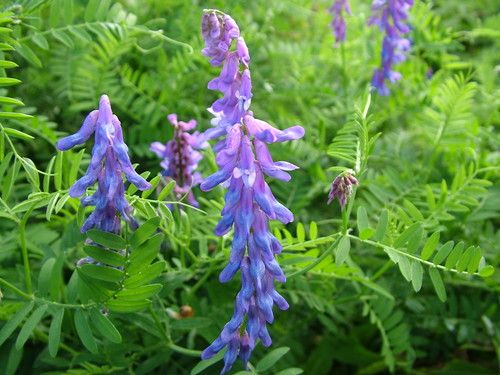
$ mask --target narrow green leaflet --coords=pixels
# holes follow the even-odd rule
[[[449,269],[456,267],[457,263],[461,256],[463,252],[465,246],[464,242],[459,242],[453,249],[447,258],[445,263],[445,267]]]
[[[411,281],[411,266],[412,268],[410,261],[407,257],[403,256],[399,257],[398,265],[402,275],[407,281]]]
[[[415,234],[421,231],[422,231],[422,227],[420,223],[415,223],[410,226],[398,237],[394,243],[394,248],[399,248],[404,247]]]
[[[479,247],[475,247],[472,251],[470,256],[470,260],[467,266],[467,272],[472,273],[476,272],[478,270],[479,266],[482,256],[481,250]]]
[[[64,309],[59,307],[53,315],[52,321],[49,329],[48,340],[48,347],[49,353],[52,357],[56,357],[59,348],[61,335],[61,331],[62,323],[64,315]]]
[[[350,241],[349,237],[345,236],[343,236],[340,241],[335,252],[336,256],[335,257],[335,261],[338,266],[342,265],[345,262],[349,255],[350,249]]]
[[[63,167],[63,162],[64,156],[63,152],[59,151],[56,156],[55,163],[55,170],[54,183],[55,187],[58,191],[62,189]]]
[[[47,40],[43,35],[39,33],[35,33],[32,38],[32,40],[36,45],[45,50],[47,50],[49,49],[49,45]]]
[[[420,255],[423,260],[427,260],[431,257],[439,242],[440,237],[440,233],[439,232],[435,232],[429,237],[422,250]]]
[[[450,253],[454,245],[454,241],[449,241],[442,245],[433,259],[433,263],[436,264],[440,264]]]
[[[78,272],[88,277],[99,280],[110,282],[117,282],[121,281],[124,276],[124,272],[115,268],[114,268],[92,264],[85,264],[78,268]]]
[[[379,220],[376,229],[375,236],[375,240],[379,241],[383,241],[388,225],[388,211],[385,209],[383,209],[379,218]]]
[[[48,293],[50,288],[50,284],[52,277],[53,269],[56,262],[56,258],[50,258],[45,261],[40,270],[38,281],[38,292],[40,295],[44,295]]]
[[[57,192],[56,193],[52,195],[47,206],[46,213],[46,217],[47,221],[50,221],[52,214],[60,194],[61,193]]]
[[[317,238],[318,234],[318,227],[316,222],[312,221],[309,226],[309,236],[311,240],[315,240]]]
[[[273,350],[264,356],[256,365],[256,371],[260,373],[269,369],[287,353],[289,352],[290,348],[288,347],[282,347]]]
[[[0,86],[10,86],[19,84],[21,81],[17,79],[8,77],[0,77]]]
[[[75,154],[71,154],[71,165],[70,170],[68,176],[68,180],[71,184],[71,182],[76,180],[78,175],[78,171],[80,167],[81,162],[84,152],[85,154],[85,149],[81,150]]]
[[[26,321],[23,326],[17,338],[15,345],[17,350],[20,350],[24,345],[30,335],[42,318],[44,314],[47,309],[48,305],[45,304],[38,307]]]
[[[126,258],[122,255],[115,251],[95,246],[84,246],[83,250],[85,253],[101,263],[113,266],[123,266],[126,262]]]
[[[119,300],[111,300],[106,303],[107,307],[111,310],[117,312],[126,313],[140,311],[144,309],[149,306],[150,306],[151,302],[150,300],[140,301],[135,301]]]
[[[144,300],[152,296],[157,294],[162,288],[162,284],[152,284],[143,286],[131,289],[127,288],[122,290],[115,295],[117,299],[133,301],[139,301]]]
[[[211,358],[210,359],[201,361],[191,370],[190,375],[197,375],[201,373],[206,369],[216,363],[222,359],[225,353],[225,350],[221,350],[221,351]]]
[[[293,368],[287,368],[275,374],[278,375],[298,375],[304,373],[304,370],[303,370],[299,368],[291,367]]]
[[[160,217],[155,217],[150,219],[140,226],[134,233],[130,239],[130,244],[132,248],[137,247],[146,241],[151,238],[151,236],[155,233],[159,226],[160,222]]]
[[[77,333],[82,343],[89,351],[96,354],[98,350],[96,342],[92,334],[91,329],[88,322],[88,318],[85,312],[80,309],[76,309],[74,315],[74,322]]]
[[[19,349],[21,350],[16,349],[15,345],[12,345],[9,354],[7,361],[5,365],[5,370],[4,374],[7,375],[15,375],[17,372],[20,363],[24,353],[24,348]]]
[[[103,314],[97,309],[92,309],[90,313],[91,321],[93,325],[101,334],[104,338],[108,339],[112,342],[116,343],[120,343],[122,340],[122,336],[113,324],[108,317]]]
[[[14,137],[26,140],[32,140],[35,138],[34,137],[28,134],[23,132],[16,129],[10,128],[8,127],[4,127],[3,130],[5,133],[11,136],[15,136]]]
[[[95,229],[92,229],[86,232],[89,238],[96,243],[109,248],[118,250],[126,248],[126,243],[124,239],[117,235],[112,233],[100,231]]]
[[[124,280],[124,286],[128,288],[135,288],[139,286],[143,285],[154,279],[158,277],[165,268],[166,264],[164,261],[160,261],[143,268],[137,273],[129,277]]]
[[[492,265],[488,265],[484,267],[479,271],[480,276],[481,276],[484,278],[491,277],[495,272],[495,270],[493,266]]]
[[[159,194],[158,196],[158,200],[161,201],[165,199],[172,191],[174,188],[176,184],[174,180],[169,181]]]
[[[152,187],[142,192],[141,197],[143,198],[147,198],[155,191],[157,186],[161,179],[161,176],[157,175],[159,176],[156,176],[149,181]]]
[[[411,262],[411,279],[412,285],[415,291],[415,292],[419,292],[422,286],[423,275],[424,271],[422,266],[420,262],[416,261]]]
[[[34,305],[34,301],[30,301],[32,302],[27,303],[18,311],[14,314],[12,318],[6,322],[0,331],[0,346],[6,341],[26,316],[32,309]]]
[[[131,274],[137,273],[142,268],[147,265],[153,260],[154,260],[158,253],[162,242],[165,236],[161,233],[157,233],[139,247],[133,250],[130,257],[130,264],[126,268],[127,272]]]
[[[363,239],[367,239],[371,237],[375,232],[373,228],[370,228],[368,218],[367,212],[364,206],[360,206],[357,211],[357,224],[360,238]]]
[[[470,246],[460,257],[456,265],[457,270],[460,272],[464,272],[466,269],[472,257],[475,248],[474,246]]]
[[[420,221],[424,219],[423,215],[422,214],[418,208],[411,202],[408,200],[404,200],[404,202],[403,203],[405,207],[414,220],[418,220]]]
[[[16,51],[31,64],[35,66],[36,67],[42,67],[42,62],[28,45],[24,44],[20,44],[16,47]]]
[[[441,276],[437,268],[433,267],[431,267],[428,271],[431,280],[437,295],[439,299],[443,302],[445,302],[447,298],[447,296],[443,281]]]

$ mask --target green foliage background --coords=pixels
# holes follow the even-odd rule
[[[374,374],[381,373],[492,374],[500,371],[499,276],[494,271],[499,263],[499,70],[500,10],[497,1],[416,1],[411,13],[413,47],[407,61],[398,66],[404,77],[386,98],[367,94],[372,72],[380,61],[381,33],[366,25],[371,1],[351,0],[352,16],[347,16],[347,43],[335,49],[325,0],[222,1],[134,0],[0,0],[0,365],[0,372],[8,374],[109,374],[214,374],[222,367],[214,361],[200,362],[199,355],[230,317],[239,282],[222,285],[216,279],[228,256],[231,235],[219,239],[213,233],[223,201],[223,189],[207,194],[194,190],[201,203],[200,210],[178,205],[171,213],[161,201],[172,198],[170,184],[161,191],[158,160],[147,150],[151,141],[167,141],[172,135],[165,115],[174,112],[182,119],[196,118],[201,129],[209,128],[208,108],[218,95],[205,87],[218,72],[201,54],[200,18],[203,7],[217,8],[231,15],[238,23],[250,49],[254,95],[252,107],[257,116],[282,128],[300,123],[307,130],[304,140],[271,148],[275,160],[287,160],[301,166],[289,184],[270,183],[275,195],[297,215],[293,225],[272,224],[285,249],[279,259],[289,280],[278,287],[291,304],[289,311],[279,313],[270,333],[275,343],[269,350],[258,345],[251,360],[253,374]],[[122,258],[86,246],[77,225],[87,213],[66,191],[88,165],[90,146],[80,151],[56,152],[54,142],[64,134],[73,133],[105,92],[122,123],[132,159],[156,188],[139,194],[130,187],[127,193],[143,226],[134,234],[125,229],[122,238],[93,231],[88,237],[109,248],[127,250]],[[325,205],[330,182],[344,168],[355,168],[360,184],[343,217],[337,204]],[[86,254],[118,266],[124,265],[124,270],[86,267],[76,271],[74,262]],[[207,150],[199,171],[205,176],[215,171],[214,155]],[[190,306],[195,316],[179,319],[180,306]]]

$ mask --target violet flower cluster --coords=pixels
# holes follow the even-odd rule
[[[382,48],[382,58],[381,67],[375,70],[372,81],[372,85],[377,89],[380,95],[389,95],[389,89],[385,81],[393,83],[401,79],[403,75],[393,70],[394,65],[406,60],[406,54],[409,49],[411,44],[409,39],[404,36],[411,30],[407,23],[409,12],[413,4],[413,0],[374,0],[372,4],[372,9],[373,15],[369,20],[369,25],[376,25],[385,33]]]
[[[199,205],[192,191],[192,187],[198,185],[202,179],[200,174],[195,171],[199,162],[202,158],[202,154],[198,150],[204,148],[207,144],[204,138],[199,132],[188,133],[196,127],[196,120],[191,120],[188,122],[178,121],[176,114],[171,114],[166,117],[174,128],[174,132],[173,139],[164,144],[157,142],[151,144],[150,149],[159,157],[163,159],[160,165],[164,168],[162,175],[175,181],[176,185],[174,189],[177,199],[181,199],[185,195],[190,205],[198,207]]]
[[[351,13],[349,2],[348,0],[334,0],[333,4],[329,9],[329,11],[332,16],[331,26],[336,42],[335,44],[338,45],[344,42],[346,37],[346,23],[344,17],[344,12],[350,15]]]
[[[328,198],[327,204],[329,204],[337,197],[340,205],[343,210],[349,198],[352,193],[353,187],[351,186],[359,184],[358,180],[354,177],[354,171],[348,169],[336,177],[333,182],[329,193]]]
[[[95,133],[95,139],[91,159],[86,174],[73,184],[69,191],[70,197],[78,197],[83,195],[89,187],[97,182],[97,191],[91,196],[87,196],[81,199],[81,203],[85,206],[95,206],[95,210],[88,217],[81,228],[82,233],[92,228],[108,232],[119,233],[121,228],[120,217],[136,228],[137,224],[132,215],[132,209],[125,197],[125,189],[122,177],[122,171],[128,180],[140,190],[147,190],[152,186],[143,178],[135,172],[129,158],[127,146],[124,142],[120,120],[112,112],[109,99],[106,95],[102,95],[99,102],[99,109],[91,112],[84,121],[79,131],[58,141],[56,147],[62,151],[67,150],[84,143]]]
[[[236,298],[233,316],[210,346],[203,351],[202,359],[210,358],[227,346],[222,373],[229,371],[238,356],[246,366],[258,339],[267,347],[272,343],[266,324],[274,321],[273,308],[274,304],[283,311],[289,307],[285,299],[275,290],[274,281],[285,282],[285,275],[274,257],[281,252],[281,244],[270,232],[268,223],[270,218],[286,223],[293,221],[293,214],[274,197],[265,179],[265,175],[287,181],[291,178],[287,171],[297,169],[295,165],[283,161],[273,162],[267,144],[299,139],[304,135],[303,127],[295,126],[282,131],[261,120],[256,119],[249,109],[252,96],[252,85],[249,67],[250,59],[247,47],[234,20],[229,16],[217,11],[205,11],[202,20],[202,32],[205,42],[203,54],[209,58],[212,65],[217,66],[223,65],[220,75],[209,83],[209,89],[220,91],[224,96],[215,101],[209,110],[214,116],[212,123],[213,127],[205,132],[207,139],[222,138],[214,148],[217,153],[216,160],[220,169],[201,184],[201,190],[208,191],[219,185],[228,188],[221,219],[214,232],[221,237],[234,228],[234,235],[229,262],[220,274],[220,282],[228,282],[240,269],[242,286]],[[237,48],[231,49],[234,41]]]

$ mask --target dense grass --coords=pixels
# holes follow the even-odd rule
[[[295,222],[285,226],[273,221],[272,229],[285,247],[278,259],[289,280],[277,287],[290,303],[290,310],[277,313],[271,329],[273,347],[258,345],[251,359],[253,373],[291,375],[404,373],[469,374],[497,374],[500,367],[499,275],[493,272],[499,263],[499,78],[499,9],[497,1],[416,1],[410,15],[412,46],[407,61],[397,66],[404,79],[391,86],[391,96],[368,95],[373,71],[380,63],[381,32],[367,25],[371,1],[351,0],[352,15],[347,17],[347,42],[336,48],[330,27],[329,0],[184,1],[0,0],[0,40],[3,44],[0,59],[17,63],[0,65],[0,134],[0,370],[7,374],[70,373],[189,374],[195,366],[207,366],[203,374],[218,374],[222,363],[200,365],[199,355],[230,318],[240,280],[220,285],[218,275],[227,260],[232,234],[219,238],[213,234],[225,196],[222,187],[206,194],[194,188],[201,210],[175,205],[171,212],[158,200],[156,188],[147,195],[128,190],[139,223],[149,222],[165,236],[155,244],[153,257],[131,266],[141,270],[153,262],[158,268],[148,303],[145,296],[137,306],[113,304],[100,283],[79,276],[74,263],[84,256],[84,237],[77,229],[86,213],[77,199],[68,197],[68,189],[88,166],[91,145],[77,151],[56,152],[56,139],[76,131],[87,113],[96,107],[100,94],[107,94],[122,125],[131,160],[150,182],[161,170],[158,159],[149,150],[151,141],[168,141],[173,135],[165,115],[176,112],[182,120],[197,119],[201,131],[209,128],[211,115],[205,110],[218,96],[205,86],[218,72],[201,53],[200,21],[203,8],[217,8],[235,18],[250,49],[253,84],[252,109],[256,115],[282,129],[300,123],[307,133],[301,141],[270,146],[274,160],[287,160],[299,166],[290,183],[269,181],[276,197],[295,213]],[[357,169],[360,185],[343,213],[337,203],[325,205],[331,181],[345,168]],[[215,171],[214,153],[208,148],[198,170],[206,177]],[[131,239],[132,232],[124,226],[122,235],[132,252],[140,246]],[[107,322],[98,324],[101,308],[110,309]],[[93,240],[107,242],[97,232]],[[232,373],[244,369],[237,363]]]

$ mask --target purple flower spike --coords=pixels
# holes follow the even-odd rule
[[[354,176],[354,170],[348,169],[336,177],[333,182],[329,193],[328,198],[327,204],[329,204],[337,197],[339,201],[340,205],[343,210],[349,198],[352,193],[352,185],[357,185],[359,184],[358,180]]]
[[[329,11],[332,16],[331,26],[336,42],[336,46],[345,41],[346,35],[346,23],[344,17],[344,12],[350,15],[351,12],[348,0],[335,0],[331,7],[330,6]]]
[[[228,188],[222,213],[222,218],[215,229],[215,233],[221,236],[233,229],[234,233],[229,262],[219,276],[220,282],[229,282],[239,270],[243,286],[236,297],[233,316],[216,339],[202,353],[203,360],[210,358],[227,346],[222,374],[229,371],[239,356],[246,368],[252,352],[259,339],[266,347],[272,344],[266,325],[274,320],[273,305],[284,311],[288,308],[288,302],[275,290],[274,281],[285,282],[285,275],[274,257],[281,252],[281,245],[269,230],[269,220],[274,219],[287,223],[293,220],[293,214],[274,197],[265,179],[265,175],[287,181],[291,178],[288,172],[298,167],[285,161],[273,161],[267,144],[300,139],[304,134],[304,129],[298,125],[281,131],[264,121],[256,119],[249,109],[252,97],[252,85],[249,67],[250,57],[244,40],[240,35],[239,28],[231,17],[220,12],[210,10],[203,13],[202,31],[205,42],[203,52],[214,66],[222,66],[220,75],[208,84],[208,89],[220,91],[224,96],[214,102],[209,111],[213,114],[212,127],[204,133],[206,139],[222,138],[213,149],[217,152],[216,161],[220,169],[204,180],[199,187],[206,192],[218,185]]]
[[[401,74],[393,70],[393,66],[398,63],[405,61],[407,52],[410,48],[410,40],[404,36],[410,31],[410,27],[406,23],[408,19],[410,10],[413,4],[413,0],[373,0],[372,7],[373,16],[369,19],[368,24],[377,26],[385,33],[382,48],[382,58],[381,67],[375,70],[372,81],[372,85],[377,89],[380,95],[389,95],[390,91],[386,83],[387,81],[393,83],[401,79]]]
[[[200,174],[195,171],[202,156],[199,150],[207,146],[204,136],[198,132],[188,133],[196,127],[196,120],[191,120],[188,122],[178,121],[176,114],[171,114],[166,117],[175,129],[173,139],[164,144],[157,142],[151,144],[150,149],[159,157],[163,159],[161,165],[164,169],[161,175],[176,181],[175,192],[177,199],[181,199],[185,194],[189,203],[197,208],[199,205],[191,189],[194,186],[198,185],[202,179]]]
[[[56,147],[60,150],[67,150],[84,143],[94,134],[95,138],[91,159],[86,174],[73,184],[69,192],[71,197],[77,197],[83,195],[89,187],[97,182],[97,190],[93,195],[84,197],[80,200],[84,206],[95,206],[95,209],[83,224],[81,231],[85,232],[93,227],[103,231],[120,233],[120,216],[134,228],[137,224],[132,215],[132,209],[125,197],[125,189],[122,174],[140,190],[147,190],[152,186],[143,178],[137,174],[133,168],[128,155],[128,148],[124,141],[120,121],[112,112],[109,99],[106,95],[102,95],[99,102],[99,109],[93,111],[88,115],[79,131],[58,141]]]

